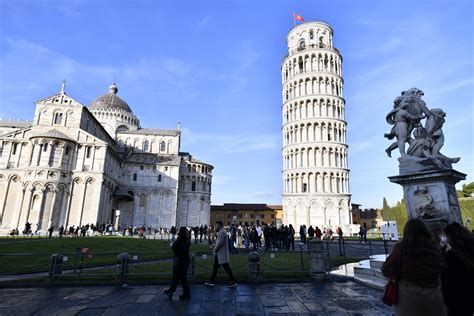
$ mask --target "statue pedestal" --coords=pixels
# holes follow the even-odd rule
[[[403,188],[408,214],[408,218],[419,218],[423,220],[432,231],[440,231],[444,225],[453,222],[457,222],[462,224],[461,213],[455,187],[455,184],[462,180],[465,180],[466,175],[453,169],[434,170],[411,173],[409,174],[401,171],[401,175],[389,177],[390,182],[400,184]]]

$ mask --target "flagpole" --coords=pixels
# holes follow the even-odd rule
[[[296,26],[295,13],[294,11],[293,13],[293,18],[294,26]]]

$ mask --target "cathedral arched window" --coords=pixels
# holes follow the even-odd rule
[[[56,125],[60,125],[62,123],[63,113],[55,113],[54,118],[54,124]]]
[[[134,180],[132,181],[137,181],[137,173],[134,173],[132,179]]]
[[[158,182],[161,182],[162,180],[162,175],[158,175]]]
[[[139,200],[139,205],[140,207],[144,207],[146,202],[146,196],[143,194],[141,194]]]
[[[165,141],[161,141],[160,144],[160,152],[165,152],[166,150],[166,145]]]
[[[147,140],[145,140],[142,145],[143,152],[144,151],[148,151],[149,149],[149,141]]]

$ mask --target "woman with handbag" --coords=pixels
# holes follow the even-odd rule
[[[441,247],[428,227],[419,219],[411,219],[405,224],[402,241],[395,244],[390,255],[381,268],[383,275],[393,281],[397,283],[396,298],[394,305],[396,315],[408,316],[413,315],[418,315],[443,316],[447,315],[442,295],[440,284],[440,278],[443,266],[443,259]],[[393,295],[394,286],[390,286],[385,293],[387,295]]]
[[[179,281],[181,282],[183,289],[183,294],[178,298],[181,300],[185,300],[190,299],[190,290],[189,285],[187,279],[187,273],[190,261],[189,252],[190,245],[190,241],[188,237],[188,233],[186,227],[181,227],[178,233],[178,237],[172,245],[172,250],[174,254],[173,265],[172,283],[169,288],[162,292],[171,298],[177,287]]]

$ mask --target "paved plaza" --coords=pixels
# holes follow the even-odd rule
[[[126,288],[108,286],[104,287],[50,287],[28,288],[10,288],[0,289],[0,315],[7,315],[270,315],[274,314],[305,315],[392,315],[392,309],[381,302],[382,292],[350,281],[322,281],[310,283],[272,284],[239,284],[237,288],[228,288],[221,284],[211,288],[196,284],[191,286],[192,299],[188,301],[178,301],[179,289],[171,301],[161,292],[167,286],[130,286]]]

